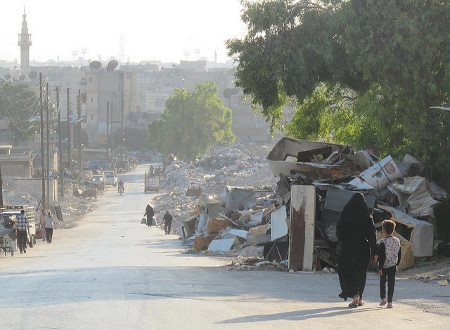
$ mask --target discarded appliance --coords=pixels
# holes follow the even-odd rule
[[[433,225],[425,221],[418,220],[392,207],[378,204],[379,208],[389,212],[391,215],[391,219],[397,223],[396,231],[411,242],[414,257],[429,257],[433,255]],[[398,224],[404,225],[406,230],[405,234]]]
[[[311,181],[338,180],[352,176],[356,171],[352,158],[353,151],[348,146],[342,145],[300,140],[284,137],[279,141],[269,153],[267,157],[268,162],[275,177],[294,177],[296,173],[304,175]],[[309,156],[310,161],[305,163],[305,154]]]
[[[381,191],[386,188],[393,182],[398,179],[402,178],[402,175],[396,164],[390,155],[361,173],[355,178],[348,183],[348,185],[358,187],[356,188],[366,189],[372,187],[374,191],[377,196],[381,196]]]
[[[415,217],[424,217],[433,215],[433,211],[432,206],[439,202],[432,198],[426,178],[417,176],[413,177],[408,177],[391,184],[388,188],[397,195],[400,204],[397,208],[401,211]]]

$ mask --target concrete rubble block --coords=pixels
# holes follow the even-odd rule
[[[225,229],[229,226],[230,226],[231,222],[229,219],[222,217],[214,217],[209,220],[207,225],[206,232],[210,234],[214,233],[218,233],[220,230]]]
[[[270,224],[264,224],[262,225],[256,226],[249,229],[248,233],[251,235],[266,235],[266,233],[271,229]]]
[[[254,234],[248,233],[246,237],[248,245],[249,244],[255,246],[259,245],[263,245],[267,243],[271,242],[271,235],[269,234]]]
[[[195,236],[194,242],[194,246],[195,250],[200,251],[207,249],[210,243],[216,236],[217,235],[197,235],[199,236]]]

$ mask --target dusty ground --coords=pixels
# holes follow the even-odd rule
[[[439,282],[445,280],[450,283],[450,257],[433,257],[425,259],[416,260],[416,267],[401,271],[397,273],[399,277],[405,277],[418,280],[425,282]]]

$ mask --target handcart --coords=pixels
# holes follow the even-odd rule
[[[17,247],[16,242],[15,229],[13,228],[6,228],[2,226],[1,228],[0,226],[0,246],[6,257],[7,253],[10,253],[13,257]]]
[[[145,173],[144,190],[145,194],[146,193],[153,191],[159,191],[160,181],[160,174],[158,173],[152,173],[149,171]]]
[[[29,229],[27,239],[27,244],[31,249],[36,243],[36,225],[33,207],[26,205],[10,205],[0,208],[0,224],[0,228],[4,228],[8,229],[13,227],[8,225],[10,223],[14,224],[14,221],[11,220],[14,219],[19,215],[21,210],[25,210],[25,214],[27,215],[29,223]]]

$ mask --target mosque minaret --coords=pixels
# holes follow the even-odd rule
[[[23,73],[27,78],[30,72],[30,60],[29,51],[31,44],[32,46],[31,39],[31,34],[28,33],[28,30],[26,18],[25,9],[24,10],[23,19],[22,23],[21,34],[18,35],[18,44],[20,47],[20,55],[21,59],[20,68],[21,73]]]

